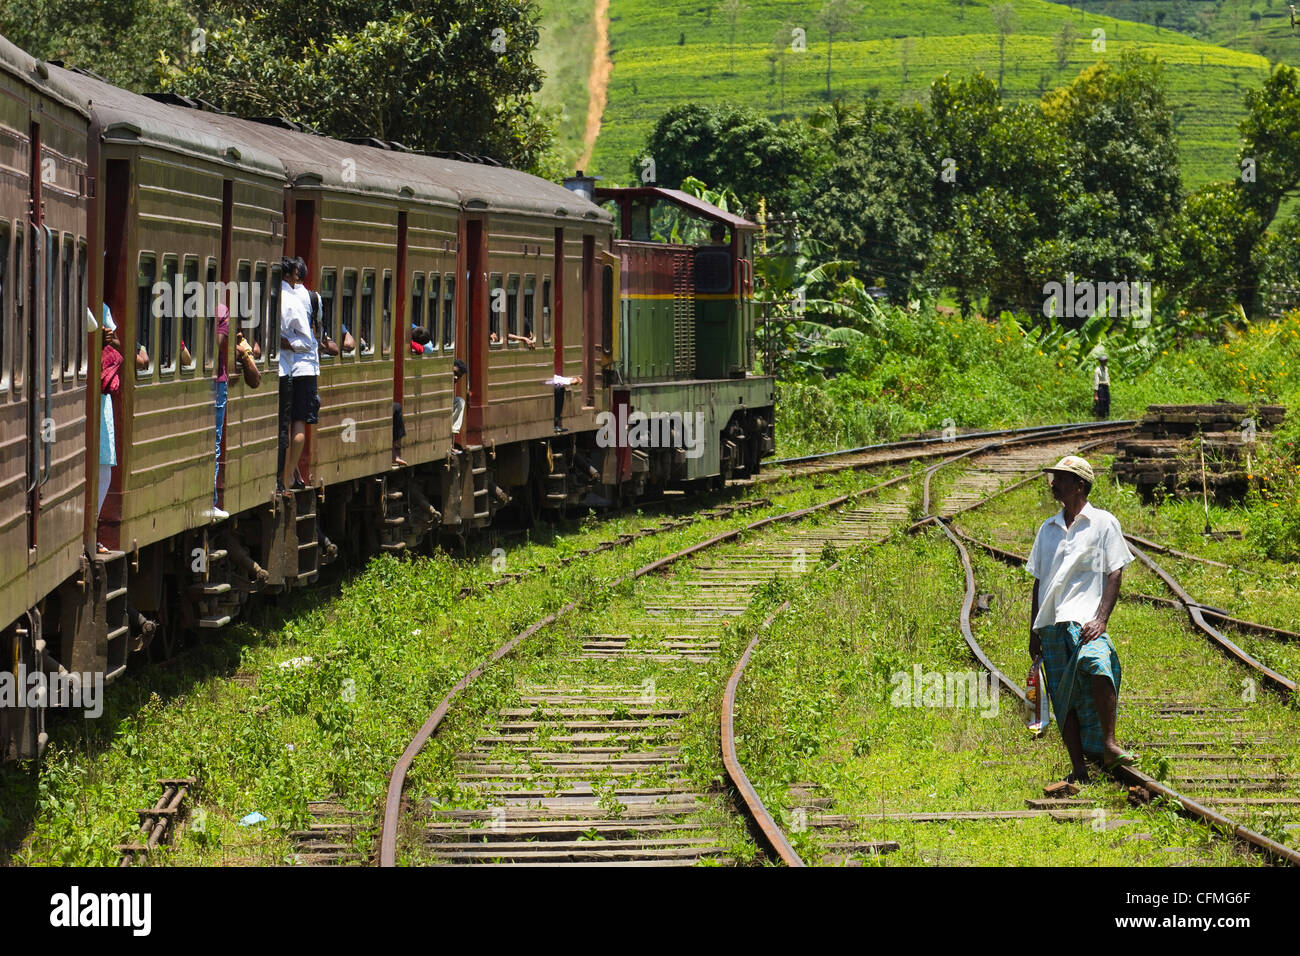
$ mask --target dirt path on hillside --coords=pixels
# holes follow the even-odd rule
[[[608,18],[609,0],[595,0],[594,9],[595,37],[591,69],[588,82],[589,92],[588,110],[584,135],[584,149],[578,164],[579,168],[586,169],[591,159],[600,130],[607,97],[607,88],[613,65],[609,55],[609,23]]]

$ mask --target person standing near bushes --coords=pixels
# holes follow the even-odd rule
[[[1097,357],[1098,364],[1094,371],[1094,414],[1097,419],[1104,420],[1109,418],[1110,410],[1110,381],[1108,369],[1108,357],[1103,353]]]

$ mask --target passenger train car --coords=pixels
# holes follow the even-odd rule
[[[752,224],[671,189],[597,190],[581,175],[561,186],[509,169],[418,154],[386,142],[338,142],[279,120],[244,120],[175,96],[141,97],[80,72],[36,61],[0,38],[0,485],[0,675],[41,672],[117,677],[139,653],[166,657],[181,640],[230,623],[253,596],[311,584],[326,564],[462,541],[505,511],[524,524],[550,513],[752,475],[773,448],[774,381],[752,373]],[[354,346],[321,360],[319,417],[297,467],[307,487],[276,494],[281,255],[304,258],[329,337]],[[125,357],[111,428],[117,465],[100,511],[102,307],[113,315]],[[0,751],[7,760],[38,754],[46,739],[44,702],[0,707]],[[215,398],[217,303],[231,308],[227,403],[218,456]],[[233,347],[237,331],[254,348],[262,382],[253,388],[240,373]],[[405,424],[401,467],[392,462],[396,408]],[[411,327],[427,329],[431,347],[412,351]],[[451,371],[457,358],[469,368],[457,383]]]

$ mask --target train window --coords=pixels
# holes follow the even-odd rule
[[[362,275],[360,302],[360,332],[358,336],[358,348],[361,354],[366,355],[373,354],[374,350],[373,323],[374,325],[375,274],[374,270],[365,270]]]
[[[12,350],[12,381],[15,386],[20,386],[24,383],[25,350],[20,346],[26,339],[24,290],[25,286],[24,231],[22,224],[15,227],[13,243],[14,250],[11,286],[13,290],[13,332],[12,341],[20,343],[19,347]]]
[[[544,276],[543,281],[542,308],[542,344],[550,344],[552,337],[551,280],[549,276]]]
[[[8,256],[10,244],[11,228],[8,222],[0,221],[0,392],[6,391],[9,386],[10,372],[6,349],[9,341],[7,334],[8,305],[10,288],[8,268],[9,262]]]
[[[259,262],[258,271],[267,294],[266,315],[267,327],[268,359],[277,360],[280,350],[281,328],[281,294],[282,276],[280,264],[272,264],[268,286],[265,282],[266,267]]]
[[[381,346],[382,354],[387,355],[391,354],[392,338],[392,272],[386,269],[383,274],[381,309]]]
[[[337,272],[334,268],[322,271],[319,293],[321,298],[321,322],[323,333],[331,339],[335,338],[334,326],[335,302],[337,287]],[[322,360],[328,357],[323,355]]]
[[[204,297],[205,341],[203,364],[205,371],[212,370],[217,349],[215,326],[215,317],[216,309],[215,294],[217,279],[217,266],[215,257],[208,257],[206,271],[206,293]],[[232,334],[228,332],[228,338]]]
[[[456,288],[456,277],[452,274],[446,274],[444,283],[443,296],[443,311],[442,340],[444,350],[452,349],[455,344],[456,317],[455,312]]]
[[[279,348],[278,320],[272,327],[269,309],[273,296],[268,286],[268,269],[266,263],[258,262],[254,271],[253,302],[253,312],[256,317],[262,338],[264,356],[269,360],[277,359]],[[278,300],[279,282],[275,287],[275,303],[278,312]]]
[[[87,371],[86,332],[80,327],[88,310],[87,241],[83,238],[77,242],[77,290],[75,311],[77,328],[76,364],[77,372],[84,376]],[[3,253],[0,253],[0,262],[3,262]],[[100,317],[96,316],[96,322],[100,322]],[[2,314],[0,314],[0,323],[2,323]]]
[[[522,306],[523,312],[522,335],[531,341],[535,342],[536,332],[534,317],[535,317],[536,279],[535,275],[526,275],[524,282],[524,290]]]
[[[429,273],[429,279],[428,300],[430,304],[428,312],[428,324],[427,329],[432,347],[436,350],[440,347],[439,326],[439,318],[441,279],[440,275],[436,273]]]
[[[182,366],[183,370],[191,371],[196,368],[200,351],[196,334],[197,320],[203,309],[203,295],[195,295],[199,273],[199,263],[197,257],[187,256],[184,260],[183,272],[184,280],[181,321],[181,344],[190,356],[190,361]]]
[[[64,338],[62,331],[63,322],[59,310],[58,287],[57,283],[59,251],[58,234],[48,227],[44,227],[45,237],[45,317],[48,337],[46,363],[52,381],[57,381],[60,375],[61,363],[60,340]]]
[[[410,323],[412,332],[416,327],[423,327],[425,320],[425,276],[417,272],[412,274],[412,297],[410,315]]]
[[[345,270],[343,276],[343,283],[341,301],[340,347],[344,347],[344,339],[353,333],[355,322],[357,274],[354,270]],[[353,350],[344,352],[344,354],[354,354],[356,336],[353,335]]]
[[[518,344],[516,340],[510,337],[519,335],[519,319],[520,279],[518,275],[511,275],[507,277],[506,311],[507,344],[512,347]]]
[[[241,330],[260,356],[265,360],[264,330],[252,302],[252,265],[248,260],[241,260],[237,267],[237,284],[235,293],[231,296],[230,311],[230,323],[232,330]]]
[[[149,362],[143,367],[136,363],[137,378],[151,378],[153,371],[153,312],[152,307],[153,289],[157,275],[157,259],[153,253],[140,253],[137,283],[137,314],[136,333],[137,355],[142,348]]]
[[[158,359],[160,372],[171,372],[175,370],[176,362],[176,311],[174,307],[174,292],[179,266],[177,256],[168,255],[163,258],[162,280],[167,285],[162,297],[161,315],[159,321],[159,346]]]
[[[76,364],[78,335],[76,305],[76,295],[73,285],[75,258],[73,240],[71,234],[65,234],[63,241],[62,264],[62,297],[63,311],[62,320],[64,329],[62,363],[63,375],[67,377],[75,375],[77,368]]]
[[[503,279],[502,274],[491,274],[489,288],[489,345],[494,348],[501,347],[504,343],[502,332],[501,317],[505,309],[505,296],[502,283]]]

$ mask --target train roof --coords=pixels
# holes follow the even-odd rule
[[[624,198],[637,199],[662,199],[670,203],[687,209],[707,219],[741,230],[757,230],[759,225],[680,190],[654,186],[640,187],[599,187],[594,190],[596,198],[601,201]]]
[[[0,68],[36,88],[86,117],[89,113],[82,98],[75,89],[66,84],[58,74],[62,72],[59,68],[37,60],[0,34]]]
[[[89,76],[51,67],[51,71],[78,91],[101,122],[107,138],[129,138],[282,177],[300,187],[318,185],[328,190],[419,201],[488,212],[519,213],[558,219],[613,222],[608,212],[555,183],[515,170],[342,141],[273,124],[249,120],[224,113],[168,103],[126,91]]]
[[[99,124],[106,140],[137,142],[280,179],[285,177],[284,167],[275,155],[252,144],[231,140],[209,124],[193,120],[200,114],[188,109],[158,102],[115,86],[86,74],[51,66],[51,72],[76,91]]]

